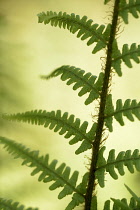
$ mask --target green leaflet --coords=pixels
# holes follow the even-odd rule
[[[122,76],[121,67],[122,60],[127,66],[127,67],[132,68],[132,66],[131,59],[137,63],[140,63],[140,58],[139,60],[140,54],[140,45],[137,46],[136,43],[132,43],[130,47],[129,48],[128,44],[124,44],[122,48],[122,52],[119,51],[121,50],[119,50],[116,42],[114,42],[114,47],[112,57],[113,58],[112,61],[112,65],[115,70],[119,76]]]
[[[122,0],[120,1],[119,16],[121,16],[125,24],[128,24],[128,14],[131,13],[134,18],[138,18],[139,17],[140,9],[140,0],[129,0],[129,2],[126,1],[126,0]]]
[[[115,154],[115,150],[113,149],[109,151],[108,159],[106,161],[103,155],[105,148],[105,147],[102,147],[99,152],[98,162],[97,163],[96,178],[97,179],[100,186],[100,187],[104,187],[105,185],[104,181],[105,177],[105,171],[108,172],[113,179],[118,179],[118,175],[119,173],[122,177],[125,173],[124,169],[124,165],[128,169],[130,173],[134,173],[134,166],[137,171],[140,171],[140,157],[139,150],[137,149],[134,150],[133,153],[129,150],[125,151],[126,152],[122,151],[119,153],[118,154],[116,158]]]
[[[75,207],[80,205],[80,204],[84,203],[85,199],[84,201],[84,198],[77,193],[74,193],[72,197],[72,200],[71,201],[68,205],[65,210],[71,210],[75,208]],[[87,173],[85,173],[82,179],[82,182],[78,185],[76,189],[78,190],[83,194],[87,193],[86,192],[86,188],[88,180],[89,175],[88,171]]]
[[[122,126],[124,125],[123,116],[127,117],[128,120],[133,121],[134,121],[134,115],[139,121],[140,119],[140,102],[137,102],[134,98],[134,100],[127,99],[124,103],[124,105],[121,99],[118,99],[116,102],[116,106],[115,110],[112,101],[112,97],[113,96],[109,95],[106,103],[105,116],[105,124],[108,128],[111,133],[113,130],[112,124],[113,120],[114,117],[120,124]]]
[[[95,173],[96,179],[97,179],[100,186],[101,187],[103,188],[105,185],[104,181],[105,171],[105,167],[100,168],[100,170],[98,170],[98,167],[106,165],[106,161],[104,157],[103,158],[104,151],[106,147],[104,145],[99,151],[97,165],[97,169]]]
[[[94,196],[92,197],[91,210],[97,210],[98,209],[97,206],[97,196]]]
[[[133,197],[135,200],[139,205],[140,208],[140,197],[138,197],[126,184],[125,186],[126,188]]]
[[[49,165],[49,156],[48,154],[44,156],[39,156],[39,152],[37,151],[31,151],[23,145],[15,142],[12,140],[2,137],[0,137],[0,144],[3,144],[7,151],[15,157],[13,158],[19,158],[23,159],[22,165],[26,165],[29,167],[33,167],[34,169],[31,174],[33,176],[38,173],[40,173],[38,180],[39,181],[43,181],[44,183],[52,181],[54,181],[54,183],[48,188],[51,190],[55,190],[56,188],[63,187],[57,198],[61,199],[67,195],[71,194],[75,191],[80,197],[84,197],[82,193],[81,191],[80,193],[80,188],[77,188],[76,185],[78,178],[79,171],[74,171],[70,177],[70,175],[71,169],[64,163],[63,163],[58,167],[56,169],[57,164],[57,160],[53,160]]]
[[[108,201],[105,201],[104,205],[104,209],[102,210],[110,210],[110,200],[106,200]]]
[[[128,202],[126,198],[124,198],[120,200],[121,199],[116,199],[112,198],[110,199],[114,202],[113,207],[113,209],[124,210],[135,210],[133,209],[137,210],[140,209],[140,199],[126,184],[125,186],[130,193],[133,197],[132,196],[128,205]],[[104,210],[110,210],[110,201],[106,201],[104,206]]]
[[[120,209],[127,210],[132,210],[127,204],[125,201],[127,200],[122,200],[111,198],[111,199],[114,203],[115,205],[113,206],[117,205],[116,206],[118,210]]]
[[[46,76],[41,76],[42,79],[46,79],[47,80],[54,77],[61,75],[61,79],[62,81],[66,81],[67,79],[67,85],[73,85],[73,90],[76,90],[80,88],[80,90],[78,94],[80,97],[88,93],[88,96],[86,100],[85,101],[85,105],[87,105],[91,103],[96,99],[99,98],[101,89],[102,89],[102,85],[104,74],[103,72],[100,73],[98,79],[95,78],[98,78],[90,73],[91,72],[85,73],[85,71],[80,69],[73,66],[70,66],[66,65],[60,67],[55,70],[50,74]]]
[[[88,123],[89,122],[85,121],[80,125],[80,120],[79,118],[75,118],[74,114],[69,116],[67,112],[66,112],[62,115],[60,110],[48,112],[40,110],[36,110],[32,111],[29,111],[24,113],[20,113],[9,115],[3,115],[3,118],[9,120],[17,121],[21,121],[29,123],[38,125],[42,125],[45,127],[50,127],[48,128],[55,131],[53,132],[59,132],[60,135],[65,135],[63,136],[67,139],[72,137],[72,138],[69,142],[70,145],[76,144],[78,141],[82,141],[81,145],[79,147],[76,151],[75,153],[78,154],[92,148],[92,143],[93,143],[96,130],[96,123],[94,123],[90,130],[86,133],[87,125],[88,127]]]
[[[73,13],[70,15],[65,12],[64,13],[60,12],[58,14],[55,12],[49,11],[45,12],[47,13],[43,12],[39,14],[38,15],[38,22],[40,23],[44,22],[44,24],[50,24],[55,27],[58,26],[61,28],[62,26],[65,30],[66,27],[71,33],[75,34],[74,33],[78,32],[77,35],[78,39],[80,36],[81,40],[89,39],[88,40],[87,44],[88,46],[94,43],[96,43],[96,45],[93,50],[92,53],[94,54],[100,50],[106,47],[109,38],[110,30],[110,24],[108,24],[106,28],[104,25],[92,24],[93,20],[89,19],[90,20],[87,20],[87,16],[83,16],[80,20],[80,16]]]
[[[129,202],[129,206],[128,203],[128,202],[126,198],[120,199],[122,200],[111,198],[111,199],[113,202],[113,208],[110,207],[110,200],[105,201],[104,205],[104,209],[102,210],[113,210],[111,209],[115,210],[113,209],[118,210],[126,210],[124,209],[129,210],[135,210],[133,209],[138,210],[139,208],[139,204],[137,204],[136,199],[135,201],[134,197],[132,197]]]
[[[9,200],[1,198],[0,199],[0,210],[40,210],[38,208],[34,208],[28,207],[30,208],[25,208],[25,206],[20,204],[19,202],[13,202],[13,200]]]

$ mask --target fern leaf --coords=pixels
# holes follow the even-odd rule
[[[74,193],[71,201],[68,205],[65,210],[71,210],[75,208],[75,207],[80,205],[80,204],[84,203],[85,199],[84,201],[84,198],[77,193]],[[88,171],[87,173],[85,173],[82,179],[82,182],[78,185],[76,189],[82,193],[84,195],[86,192],[86,188],[88,180],[89,175]]]
[[[66,27],[70,32],[74,34],[78,31],[77,35],[78,39],[80,36],[81,40],[89,39],[87,43],[88,46],[94,43],[96,43],[96,45],[93,50],[92,53],[95,53],[104,48],[107,46],[108,38],[109,40],[110,28],[110,24],[108,24],[106,28],[104,25],[92,24],[93,21],[90,19],[91,20],[87,20],[87,16],[83,16],[81,19],[79,15],[76,15],[73,13],[70,15],[65,12],[64,13],[60,12],[58,14],[55,12],[49,11],[45,12],[47,13],[43,12],[39,14],[38,15],[38,22],[40,23],[44,22],[44,24],[50,24],[55,27],[59,26],[61,28],[62,26],[65,30]]]
[[[129,205],[127,200],[126,198],[118,199],[111,198],[111,199],[113,202],[113,208],[110,208],[110,200],[105,201],[104,205],[104,209],[102,210],[109,210],[114,209],[123,210],[127,209],[125,210],[139,209],[140,207],[140,199],[126,184],[125,186],[130,193],[133,197],[130,198]]]
[[[128,169],[130,173],[134,173],[134,166],[137,171],[140,171],[140,157],[139,150],[137,149],[134,150],[132,154],[131,155],[131,150],[127,150],[126,152],[122,151],[115,157],[115,151],[114,149],[110,150],[107,161],[105,159],[103,156],[103,155],[105,148],[106,147],[102,147],[99,152],[99,156],[97,164],[97,169],[95,174],[97,179],[100,186],[100,187],[104,187],[104,183],[105,171],[108,172],[113,179],[118,179],[118,175],[119,173],[122,177],[125,173],[124,169],[124,165]]]
[[[108,201],[105,201],[103,210],[110,210],[110,200],[106,200]]]
[[[125,186],[132,196],[134,196],[130,199],[129,206],[127,200],[128,199],[124,198],[120,200],[121,199],[117,199],[111,198],[111,199],[114,203],[113,208],[115,205],[119,207],[119,209],[125,210],[124,209],[128,210],[131,209],[129,210],[135,209],[139,209],[140,207],[140,199],[126,184]]]
[[[103,188],[105,185],[104,181],[105,171],[105,167],[104,167],[100,168],[100,170],[96,170],[95,174],[96,178],[97,179],[100,186],[101,187]],[[98,159],[97,164],[97,168],[101,167],[103,165],[106,165],[106,161],[104,157],[103,156],[104,151],[106,147],[104,145],[99,151]]]
[[[117,41],[115,40],[114,39],[113,45],[112,60],[112,66],[115,70],[118,75],[118,76],[122,76],[121,65],[122,60],[120,59],[121,57],[121,53],[118,47]]]
[[[122,74],[121,69],[121,65],[122,61],[128,66],[126,67],[132,68],[132,66],[131,59],[137,63],[140,63],[140,58],[139,60],[140,54],[140,45],[136,46],[136,43],[132,43],[130,47],[129,48],[128,44],[124,44],[122,48],[122,54],[120,51],[117,46],[114,45],[113,57],[112,64],[112,65],[120,77]]]
[[[92,144],[94,140],[96,129],[97,124],[95,122],[89,131],[87,133],[86,130],[88,125],[88,121],[84,121],[80,126],[80,119],[78,118],[75,119],[75,116],[73,115],[68,116],[68,113],[66,112],[62,115],[60,110],[48,112],[40,110],[35,110],[33,111],[29,111],[24,113],[20,113],[9,115],[3,115],[3,118],[9,120],[17,121],[21,121],[29,123],[38,125],[42,125],[45,127],[50,127],[48,128],[55,131],[53,132],[59,132],[60,135],[65,135],[63,136],[67,139],[72,137],[72,138],[69,142],[70,145],[76,144],[79,141],[83,141],[82,143],[76,151],[75,153],[78,154],[92,148]]]
[[[88,93],[88,96],[85,102],[85,105],[87,105],[91,103],[96,99],[99,98],[101,89],[102,87],[103,78],[104,74],[101,72],[99,75],[98,79],[96,80],[97,77],[91,74],[90,72],[86,73],[85,72],[85,71],[80,69],[73,66],[72,66],[64,65],[66,66],[62,66],[53,71],[52,73],[47,76],[41,76],[42,79],[49,79],[53,77],[57,77],[57,76],[61,75],[61,79],[62,81],[66,81],[67,79],[67,85],[73,85],[73,90],[77,90],[77,89],[81,88],[79,93],[78,94],[80,97]]]
[[[121,16],[125,24],[128,24],[128,14],[131,13],[134,18],[138,18],[139,17],[140,9],[140,0],[129,0],[129,2],[128,2],[125,0],[121,0],[120,3],[119,16]]]
[[[114,112],[114,109],[112,101],[112,96],[110,93],[107,97],[106,102],[105,115],[109,115]],[[105,122],[106,127],[108,127],[109,131],[112,132],[113,130],[112,124],[113,120],[113,117],[108,117],[110,118],[105,118],[104,122]]]
[[[118,99],[116,102],[116,108],[114,111],[114,107],[112,103],[112,98],[113,97],[109,96],[109,99],[107,103],[106,102],[105,117],[105,124],[109,129],[109,130],[111,133],[113,129],[112,128],[113,117],[119,122],[122,127],[124,125],[123,116],[127,117],[128,120],[133,121],[134,121],[134,115],[139,121],[140,119],[140,102],[137,102],[134,98],[134,100],[127,99],[123,104],[121,99]]]
[[[70,178],[70,173],[71,169],[63,163],[57,168],[56,169],[57,164],[57,160],[53,160],[49,165],[49,155],[44,156],[39,156],[39,152],[37,151],[31,151],[23,145],[15,142],[12,140],[2,137],[0,137],[0,144],[3,144],[7,151],[15,157],[13,158],[19,158],[23,159],[22,165],[26,165],[29,167],[34,167],[34,169],[31,174],[33,176],[38,173],[42,173],[39,176],[38,181],[43,181],[44,183],[52,181],[54,181],[54,183],[48,188],[51,190],[55,190],[56,188],[63,187],[63,190],[59,193],[58,198],[61,199],[67,195],[71,194],[75,192],[81,197],[85,197],[84,196],[79,190],[76,186],[77,181],[79,172],[78,171],[74,171]]]
[[[120,208],[124,210],[133,210],[122,200],[111,198],[111,199],[114,203],[114,205],[115,203],[118,208],[116,209],[120,209]]]
[[[28,207],[30,208],[25,208],[25,206],[20,204],[19,202],[13,202],[13,200],[9,200],[1,198],[0,199],[0,209],[3,210],[38,210],[38,208],[34,208]]]
[[[93,196],[92,198],[91,205],[91,210],[97,210],[97,196]]]
[[[133,210],[139,209],[139,205],[134,198],[133,196],[130,200],[130,201],[128,206],[128,202],[126,198],[120,199],[122,200],[116,199],[111,198],[111,199],[113,202],[113,208],[110,207],[110,200],[105,201],[104,205],[104,209],[102,210],[110,210],[114,209],[119,210],[117,209],[122,210],[127,209],[127,210],[131,209],[130,210],[134,209]]]

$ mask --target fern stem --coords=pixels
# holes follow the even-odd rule
[[[85,198],[85,210],[89,210],[91,209],[91,205],[93,192],[95,192],[96,179],[95,175],[98,156],[99,151],[102,138],[103,127],[104,123],[105,116],[104,115],[105,108],[107,95],[108,93],[109,82],[111,71],[112,56],[113,46],[113,42],[115,38],[116,31],[118,19],[119,7],[120,0],[115,0],[113,15],[112,20],[110,35],[109,40],[107,47],[107,56],[105,69],[105,73],[102,91],[101,90],[101,95],[99,111],[98,123],[96,132],[95,141],[94,139],[92,154],[90,171],[89,175],[89,179],[86,193]]]

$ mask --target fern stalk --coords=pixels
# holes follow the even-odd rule
[[[95,139],[93,145],[92,154],[90,171],[89,175],[89,179],[86,193],[85,198],[85,210],[90,210],[92,198],[92,195],[95,190],[96,182],[95,184],[96,180],[95,173],[97,164],[98,156],[99,151],[101,142],[103,129],[104,121],[105,118],[104,115],[106,100],[108,92],[109,82],[110,77],[111,73],[112,54],[113,48],[113,42],[115,38],[116,31],[118,19],[119,7],[120,0],[115,0],[113,15],[112,20],[110,35],[109,40],[107,47],[107,57],[106,61],[105,72],[102,90],[101,93],[100,105],[99,110],[98,124],[97,127]]]

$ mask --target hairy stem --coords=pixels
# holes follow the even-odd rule
[[[102,91],[101,90],[101,95],[99,111],[98,122],[95,139],[93,145],[92,155],[91,162],[89,177],[89,179],[86,193],[85,198],[85,210],[91,210],[91,204],[93,192],[95,191],[96,179],[95,174],[98,157],[99,150],[102,137],[103,128],[105,116],[104,115],[106,100],[108,91],[109,81],[111,72],[112,54],[113,46],[113,42],[115,38],[116,31],[118,18],[119,6],[119,4],[120,0],[115,0],[113,15],[112,20],[110,35],[109,41],[107,47],[107,56],[105,69],[105,73]]]

